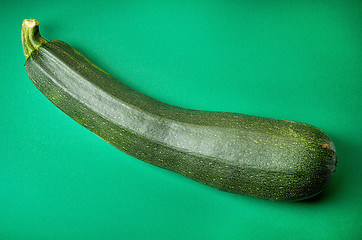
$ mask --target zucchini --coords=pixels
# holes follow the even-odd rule
[[[336,168],[336,151],[333,143],[325,133],[313,126],[299,122],[253,116],[235,113],[203,111],[182,108],[163,103],[136,91],[120,82],[90,62],[87,58],[65,43],[57,40],[48,41],[40,36],[38,20],[28,19],[23,22],[22,37],[27,73],[33,83],[51,102],[81,125],[85,127],[118,149],[134,157],[156,166],[176,172],[196,181],[224,191],[272,200],[302,200],[315,195],[322,191],[330,180]]]

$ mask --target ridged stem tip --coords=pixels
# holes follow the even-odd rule
[[[23,21],[21,34],[22,38],[23,49],[25,57],[28,58],[34,50],[36,50],[42,45],[48,41],[42,37],[41,36],[39,30],[39,22],[35,19],[26,19]]]

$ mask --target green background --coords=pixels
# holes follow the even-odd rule
[[[55,239],[297,239],[344,239],[359,240],[362,235],[362,170],[362,3],[358,1],[235,1],[228,0],[140,1],[24,1],[4,0],[0,2],[2,27],[0,45],[1,78],[0,85],[0,239],[32,240]],[[338,155],[338,163],[334,178],[326,190],[315,198],[300,202],[275,202],[222,192],[200,184],[174,173],[146,164],[119,151],[77,124],[54,106],[34,87],[26,74],[20,36],[21,23],[24,18],[37,18],[40,22],[40,29],[44,38],[63,40],[81,52],[106,71],[135,89],[167,103],[195,109],[227,111],[306,122],[318,127],[327,133],[335,143]]]

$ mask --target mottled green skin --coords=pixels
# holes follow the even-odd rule
[[[80,124],[117,148],[137,158],[156,166],[176,172],[202,183],[226,191],[241,194],[245,194],[260,198],[278,200],[301,200],[319,193],[326,185],[334,172],[336,163],[336,155],[333,143],[322,131],[310,125],[298,122],[265,118],[234,113],[200,111],[180,108],[163,103],[137,92],[121,83],[94,65],[82,55],[66,44],[60,41],[49,41],[31,54],[26,63],[28,75],[35,85],[50,101]]]

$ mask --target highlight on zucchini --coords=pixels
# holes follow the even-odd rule
[[[203,184],[228,192],[248,195],[259,198],[274,200],[301,200],[316,195],[324,189],[334,173],[336,165],[336,151],[333,143],[325,133],[313,126],[298,122],[232,113],[192,110],[166,104],[140,93],[120,82],[90,62],[87,58],[64,42],[56,40],[48,41],[40,36],[38,20],[25,19],[22,26],[22,38],[24,54],[27,59],[25,66],[29,77],[34,84],[52,103],[77,122],[120,150],[134,157],[156,166],[176,172]]]

